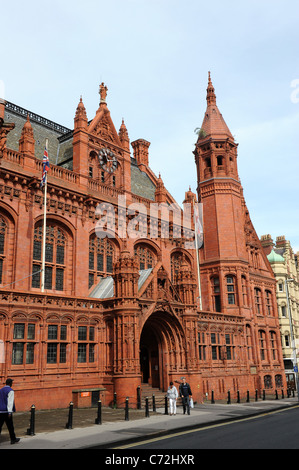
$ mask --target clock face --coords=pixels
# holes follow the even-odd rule
[[[99,155],[99,161],[100,165],[103,169],[109,173],[113,173],[117,168],[118,163],[117,158],[114,153],[110,150],[106,148],[104,148],[100,150]]]

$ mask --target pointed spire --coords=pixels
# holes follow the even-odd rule
[[[228,137],[234,140],[232,135],[229,129],[224,120],[222,115],[219,110],[216,103],[216,99],[215,90],[211,80],[211,76],[210,71],[208,76],[207,99],[207,107],[198,140],[202,140],[208,137],[223,138],[223,137],[227,138]]]
[[[130,152],[130,142],[127,129],[123,119],[122,118],[122,123],[120,127],[119,132],[118,134],[122,145],[124,149]]]
[[[26,154],[33,156],[34,156],[35,150],[35,142],[33,130],[30,121],[29,114],[27,114],[27,118],[22,130],[21,135],[21,137],[19,141],[19,151]]]
[[[88,123],[86,111],[85,107],[82,100],[82,96],[81,94],[79,103],[77,107],[74,122],[75,120],[75,128],[84,127],[82,128],[87,128],[87,123]]]
[[[212,83],[210,71],[208,73],[208,79],[207,96],[207,100],[208,106],[211,105],[216,105],[216,99],[215,90]]]
[[[166,202],[167,196],[167,192],[164,185],[163,181],[161,177],[161,175],[159,172],[159,177],[158,177],[156,186],[155,195],[155,201],[159,203]]]

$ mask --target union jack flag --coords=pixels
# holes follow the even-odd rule
[[[48,153],[47,147],[45,147],[45,149],[43,159],[43,170],[41,182],[41,188],[42,188],[46,181],[47,173],[50,166],[49,162]]]

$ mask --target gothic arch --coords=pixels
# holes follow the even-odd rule
[[[71,222],[62,216],[61,216],[57,214],[48,213],[47,216],[47,224],[53,222],[58,223],[56,224],[60,226],[63,228],[68,231],[75,241],[76,228]],[[34,228],[39,222],[43,221],[43,215],[40,215],[34,219]]]
[[[0,202],[0,213],[2,213],[2,211],[7,214],[7,216],[11,217],[11,218],[15,225],[16,225],[18,220],[18,216],[17,212],[13,209],[13,207],[7,205],[5,202],[1,201]]]
[[[170,254],[171,279],[173,283],[176,283],[179,272],[180,269],[184,262],[186,262],[189,266],[190,270],[192,270],[193,266],[193,261],[191,256],[187,251],[183,249],[178,247],[173,249]]]
[[[92,230],[89,235],[89,244],[88,251],[89,249],[88,264],[88,277],[89,279],[88,284],[90,289],[93,288],[102,277],[111,276],[113,272],[113,267],[117,260],[119,256],[120,250],[120,243],[118,239],[110,237],[99,238],[95,230]]]
[[[193,256],[185,249],[181,247],[176,247],[171,250],[170,255],[171,256],[176,253],[179,253],[187,259],[187,263],[188,261],[192,267],[193,266],[194,260]]]
[[[107,237],[111,243],[113,243],[118,251],[120,251],[121,247],[121,239],[117,236],[118,235],[108,228],[108,229],[102,232],[102,233],[107,234]],[[94,228],[89,232],[89,239],[94,236],[98,237],[97,232],[99,232],[100,234],[101,231]]]
[[[157,246],[153,243],[146,239],[139,239],[134,245],[134,256],[138,259],[139,265],[139,269],[142,270],[152,268],[156,265],[160,256],[160,252],[157,251]]]
[[[17,216],[14,210],[8,207],[1,202],[0,207],[0,284],[4,286],[7,285],[9,286],[14,280],[15,257],[16,238]]]
[[[141,329],[140,338],[140,362],[142,377],[142,381],[151,383],[155,387],[166,390],[169,382],[169,376],[178,375],[185,371],[187,366],[187,356],[186,358],[187,346],[184,330],[178,318],[168,311],[158,309],[145,318]]]
[[[148,245],[148,246],[154,253],[157,258],[157,259],[161,258],[161,250],[159,246],[156,243],[149,239],[145,238],[139,238],[135,241],[134,245],[134,249],[139,245],[141,244]]]
[[[73,315],[65,314],[66,315],[62,315],[61,318],[61,323],[67,323],[65,322],[71,323],[75,320],[74,319]]]
[[[32,312],[28,315],[28,319],[29,323],[31,321],[42,321],[43,317],[41,313],[37,312]]]
[[[46,264],[45,269],[45,290],[70,293],[72,292],[74,283],[74,267],[75,255],[74,251],[75,241],[75,230],[74,226],[62,217],[56,216],[49,214],[47,218]],[[33,227],[33,234],[31,244],[32,280],[31,287],[40,289],[41,285],[42,249],[43,231],[42,220],[42,216],[38,216],[35,220]]]
[[[56,313],[49,313],[46,317],[46,322],[53,321],[60,323],[61,320],[59,315]]]
[[[21,320],[26,321],[28,320],[28,315],[21,310],[17,310],[15,311],[14,311],[11,317],[11,319],[13,322],[17,322]]]

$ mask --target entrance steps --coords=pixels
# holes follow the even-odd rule
[[[142,383],[141,386],[141,399],[142,407],[146,406],[145,405],[145,400],[147,396],[149,400],[149,404],[150,408],[152,407],[153,399],[153,394],[155,398],[155,403],[157,408],[160,408],[165,406],[165,400],[166,392],[161,391],[159,388],[155,388],[150,385],[150,384],[146,383]]]

